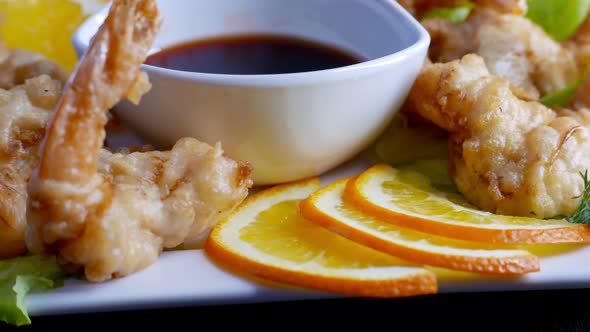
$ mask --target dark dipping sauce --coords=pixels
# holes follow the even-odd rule
[[[150,56],[146,59],[146,64],[169,69],[193,72],[221,74],[244,75],[279,74],[294,73],[331,69],[358,63],[362,61],[356,56],[339,49],[319,43],[292,37],[272,35],[240,35],[198,40],[181,44],[165,49]]]

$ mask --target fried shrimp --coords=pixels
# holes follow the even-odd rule
[[[448,63],[426,64],[417,79],[408,100],[412,110],[450,133],[449,172],[461,193],[472,203],[482,209],[500,214],[549,218],[559,215],[570,215],[577,207],[577,201],[574,197],[582,192],[584,184],[579,174],[590,168],[590,130],[583,118],[589,118],[587,109],[572,110],[557,112],[535,101],[526,101],[517,97],[508,81],[490,73],[481,57],[471,54]]]
[[[490,72],[511,82],[515,94],[522,98],[530,100],[536,100],[545,95],[561,90],[580,77],[582,70],[578,63],[580,57],[573,47],[567,47],[559,43],[546,34],[544,30],[523,16],[508,14],[501,14],[493,10],[478,8],[472,12],[465,22],[455,24],[441,18],[428,19],[421,22],[428,31],[432,39],[429,56],[433,62],[446,62],[459,59],[466,54],[475,53],[483,58]]]
[[[0,40],[0,89],[9,89],[19,85],[25,84],[26,80],[34,78],[42,75],[46,75],[62,83],[66,81],[68,77],[68,73],[56,64],[38,53],[23,49],[14,49],[8,48]]]
[[[235,207],[245,198],[252,184],[250,164],[235,161],[223,155],[220,145],[211,146],[191,138],[180,139],[170,151],[114,153],[101,149],[105,135],[106,112],[122,98],[135,99],[149,87],[145,76],[139,69],[159,28],[161,19],[155,0],[115,0],[107,17],[65,88],[45,137],[39,166],[30,181],[29,220],[26,236],[27,246],[33,253],[55,253],[61,265],[69,270],[82,269],[88,281],[98,282],[131,274],[144,268],[155,261],[163,249],[177,246],[190,238],[199,236]]]
[[[27,194],[27,184],[33,170],[39,163],[38,150],[48,122],[59,97],[67,76],[64,71],[38,53],[17,49],[9,49],[0,44],[0,258],[12,257],[26,253],[25,239]]]

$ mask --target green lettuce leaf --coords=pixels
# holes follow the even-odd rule
[[[550,35],[558,41],[563,41],[569,38],[577,29],[587,16],[590,11],[590,0],[528,0],[528,10],[526,17],[541,27]]]
[[[422,19],[426,19],[438,17],[443,18],[451,22],[455,23],[459,23],[464,21],[469,15],[471,11],[474,6],[472,3],[466,3],[461,5],[453,8],[448,8],[444,7],[432,9],[432,10],[423,15]]]
[[[581,78],[571,83],[567,86],[561,90],[555,92],[542,97],[540,100],[541,103],[548,107],[565,107],[573,96],[576,90],[580,85],[584,83],[585,79],[590,73],[590,65],[583,73]]]
[[[0,261],[0,320],[16,326],[29,325],[31,321],[27,311],[26,296],[30,293],[44,291],[62,286],[65,276],[54,257],[28,256],[14,258]]]
[[[577,88],[584,80],[579,80],[573,83],[572,83],[565,88],[559,91],[552,93],[541,98],[540,101],[543,104],[548,107],[565,107],[568,103],[570,99],[571,99]]]

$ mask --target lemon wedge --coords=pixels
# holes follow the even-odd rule
[[[319,190],[303,201],[300,206],[302,215],[307,219],[315,223],[353,240],[378,250],[418,263],[456,270],[481,273],[505,275],[520,274],[539,270],[539,258],[523,250],[496,249],[491,245],[456,240],[432,235],[397,226],[383,222],[360,211],[343,200],[343,196],[348,179],[344,179],[335,182]]]
[[[331,232],[304,219],[299,212],[299,203],[319,188],[319,179],[312,179],[305,181],[276,186],[254,194],[243,203],[229,216],[217,224],[213,229],[205,246],[205,250],[209,257],[220,264],[267,280],[324,291],[356,296],[377,297],[399,297],[435,293],[437,289],[436,275],[425,269],[411,265],[394,257],[363,246]]]
[[[467,203],[460,194],[439,191],[431,186],[427,178],[416,173],[401,171],[385,164],[379,164],[362,173],[348,184],[345,193],[345,199],[364,212],[383,220],[404,227],[442,236],[470,241],[503,244],[585,243],[590,241],[590,228],[585,225],[572,224],[564,220],[545,220],[532,218],[497,215],[479,210]]]

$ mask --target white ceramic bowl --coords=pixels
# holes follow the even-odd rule
[[[206,37],[246,33],[271,33],[291,35],[336,46],[365,58],[365,62],[335,69],[289,74],[265,75],[225,75],[177,71],[144,65],[142,69],[148,73],[153,87],[137,107],[126,101],[120,103],[114,110],[121,121],[156,146],[167,148],[182,136],[191,136],[211,144],[220,142],[229,157],[251,162],[254,168],[255,185],[274,184],[318,175],[353,157],[365,148],[383,131],[404,100],[425,58],[430,39],[423,27],[393,0],[163,0],[158,2],[164,18],[163,25],[152,52],[183,42]],[[87,20],[75,33],[72,40],[78,55],[83,52],[107,13],[107,7]]]

